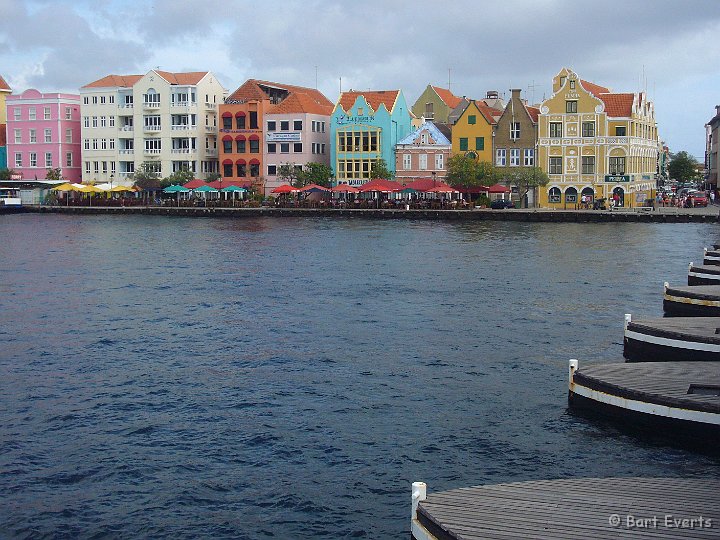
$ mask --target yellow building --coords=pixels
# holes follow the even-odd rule
[[[452,144],[451,155],[467,155],[479,161],[492,162],[493,153],[492,142],[493,127],[496,121],[493,115],[493,110],[483,103],[472,99],[452,127]],[[499,116],[503,111],[495,111]]]
[[[550,183],[539,191],[538,205],[547,208],[577,208],[583,195],[591,199],[606,198],[611,203],[617,194],[617,205],[627,207],[642,206],[647,199],[652,199],[656,176],[659,142],[653,104],[648,101],[645,93],[613,93],[607,88],[582,80],[570,69],[563,69],[553,80],[553,95],[541,104],[538,122],[538,165],[549,174]]]
[[[7,122],[6,97],[12,93],[11,89],[2,76],[0,76],[0,124],[4,125],[8,123]]]

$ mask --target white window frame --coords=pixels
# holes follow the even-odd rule
[[[535,153],[534,148],[527,148],[525,149],[524,150],[524,166],[528,167],[535,166]]]
[[[435,155],[435,169],[438,170],[444,170],[444,154],[440,153]]]
[[[496,166],[506,166],[507,158],[507,153],[505,148],[499,148],[497,149],[496,150]]]
[[[419,169],[422,170],[427,170],[427,162],[428,162],[427,158],[427,154],[420,154],[419,157]]]
[[[510,122],[510,136],[512,140],[516,140],[520,138],[520,132],[521,134],[520,126],[520,122]]]
[[[411,170],[412,166],[412,157],[410,153],[406,153],[404,154],[403,155],[403,170]]]
[[[509,163],[511,167],[516,167],[520,166],[520,149],[518,148],[511,148],[510,151],[510,163]]]
[[[53,157],[51,152],[46,152],[45,155],[45,167],[48,168],[52,168],[53,164]]]
[[[52,129],[47,127],[44,131],[44,142],[47,143],[52,143]]]

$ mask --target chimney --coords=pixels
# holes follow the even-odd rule
[[[520,97],[521,89],[511,89],[512,99],[519,99]]]
[[[717,105],[715,106],[716,110],[716,115],[720,115],[720,105]]]
[[[486,99],[497,99],[499,94],[498,95],[498,91],[490,90],[486,92]]]

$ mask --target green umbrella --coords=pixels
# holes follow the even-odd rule
[[[163,189],[164,194],[165,193],[185,193],[191,191],[191,190],[180,185],[172,185]]]
[[[244,192],[248,191],[247,188],[241,187],[235,185],[231,185],[221,190],[223,192]]]
[[[194,189],[193,191],[196,193],[216,193],[219,191],[218,190],[208,185],[204,185],[202,186]]]

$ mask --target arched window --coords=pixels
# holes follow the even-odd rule
[[[578,193],[576,188],[572,187],[568,187],[565,192],[565,202],[568,203],[573,203],[573,204],[577,202],[577,197]]]
[[[561,201],[561,191],[558,187],[554,187],[549,190],[548,195],[548,201],[551,203],[560,203]]]
[[[581,196],[585,196],[586,200],[586,202],[590,203],[594,201],[594,192],[593,188],[589,187],[585,187],[581,192]]]

